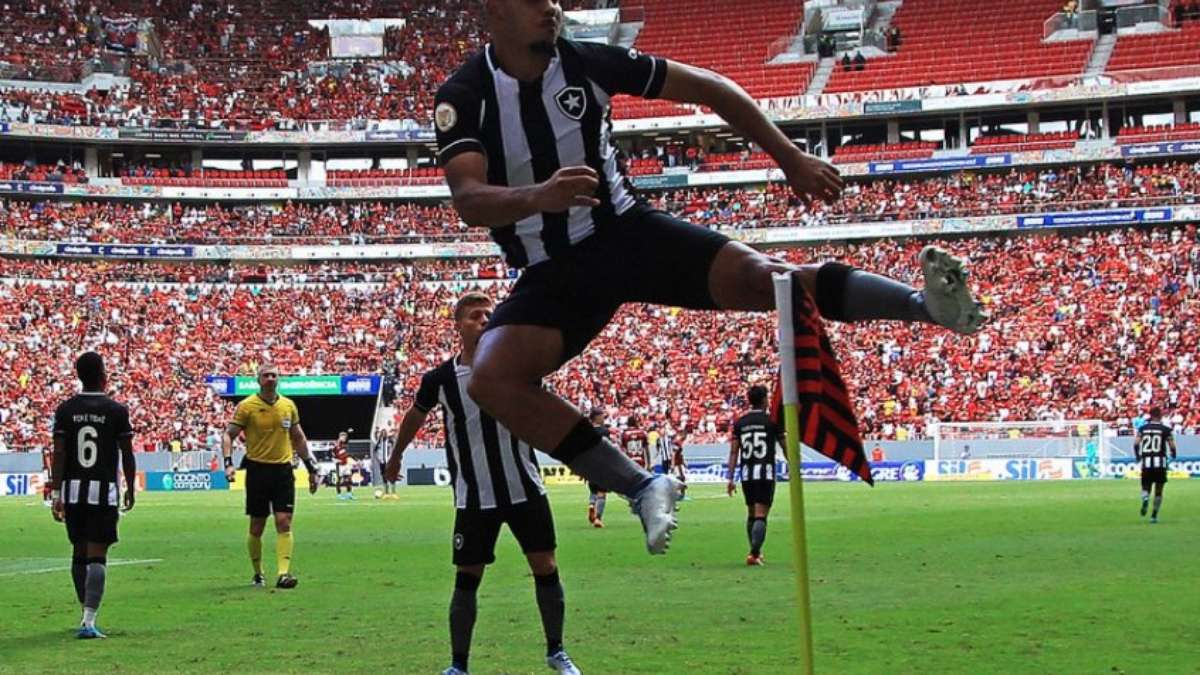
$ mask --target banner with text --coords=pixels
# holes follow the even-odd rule
[[[279,393],[286,396],[375,396],[380,392],[381,377],[377,375],[330,375],[328,376],[282,376],[279,381]],[[259,386],[255,377],[243,376],[206,376],[206,382],[211,389],[220,396],[235,397],[247,396],[259,392]]]
[[[1009,480],[1065,480],[1074,478],[1073,461],[1068,458],[1046,458],[1040,459],[1029,458],[1025,459],[982,459],[924,460],[924,481],[986,481]]]

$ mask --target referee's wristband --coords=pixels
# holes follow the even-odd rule
[[[303,462],[308,473],[316,473],[316,466],[310,458],[302,458],[302,462]]]
[[[233,468],[234,464],[231,456],[224,456],[224,466],[227,468]]]

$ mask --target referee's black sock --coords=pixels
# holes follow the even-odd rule
[[[633,498],[654,476],[637,465],[611,443],[603,439],[586,419],[580,418],[579,422],[550,455],[556,459],[566,464],[573,472],[587,480],[597,484],[602,490],[615,492]]]
[[[761,554],[761,550],[766,536],[767,523],[765,518],[755,518],[751,530],[751,554],[756,556]]]
[[[896,280],[864,271],[836,262],[822,264],[818,271],[816,287],[816,302],[821,315],[826,319],[843,322],[882,320],[894,320],[912,322],[936,323],[925,307],[924,294],[913,287]]]
[[[72,578],[79,604],[82,606],[85,601],[85,595],[87,572],[87,560],[83,557],[73,557],[72,560],[71,570]]]
[[[547,646],[547,657],[563,650],[563,630],[565,611],[565,601],[564,592],[557,569],[548,575],[540,576],[534,575],[536,598],[542,620]]]
[[[477,590],[481,582],[481,578],[461,572],[456,575],[454,592],[451,599],[449,620],[450,626],[452,653],[452,665],[460,670],[467,671],[472,634],[477,614]]]

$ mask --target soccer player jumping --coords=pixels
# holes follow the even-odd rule
[[[891,320],[937,324],[965,334],[976,331],[984,319],[966,286],[961,262],[932,247],[921,253],[925,290],[836,263],[789,266],[722,235],[652,209],[633,195],[611,138],[610,99],[620,93],[708,106],[775,159],[793,191],[807,202],[837,200],[844,186],[835,168],[801,151],[772,123],[740,86],[717,73],[620,48],[561,39],[563,12],[558,0],[485,0],[491,44],[460,67],[438,90],[434,116],[440,155],[457,211],[468,225],[489,228],[510,266],[525,269],[508,298],[499,305],[479,344],[467,392],[483,409],[522,439],[554,456],[588,481],[631,498],[652,554],[664,554],[674,527],[678,482],[669,476],[654,477],[600,437],[578,410],[540,386],[541,380],[588,347],[624,302],[641,302],[699,310],[774,310],[773,273],[791,273],[799,310],[810,317],[810,296],[824,318],[838,321]]]

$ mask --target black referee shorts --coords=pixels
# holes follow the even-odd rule
[[[479,509],[457,509],[454,526],[452,562],[455,566],[487,565],[495,562],[495,547],[502,525],[507,524],[525,554],[552,551],[556,549],[556,537],[550,506],[547,498],[542,494],[522,503],[507,507],[483,510]]]
[[[295,491],[295,477],[292,463],[273,464],[257,462],[247,459],[244,463],[245,471],[246,515],[258,518],[265,518],[274,513],[294,513]]]
[[[1166,468],[1144,468],[1141,472],[1141,486],[1143,490],[1150,490],[1153,485],[1165,485],[1168,481],[1168,473]]]
[[[730,241],[726,235],[679,220],[664,212],[638,204],[609,227],[602,228],[561,256],[532,266],[524,271],[507,298],[497,307],[486,329],[509,325],[532,325],[556,328],[562,331],[565,346],[560,365],[581,353],[603,329],[623,303],[637,302],[704,310],[718,309],[709,292],[709,271],[718,252]]]
[[[64,508],[64,517],[69,541],[74,545],[87,543],[112,544],[118,542],[118,527],[119,515],[117,507],[101,507],[89,505],[75,505],[67,504]]]

